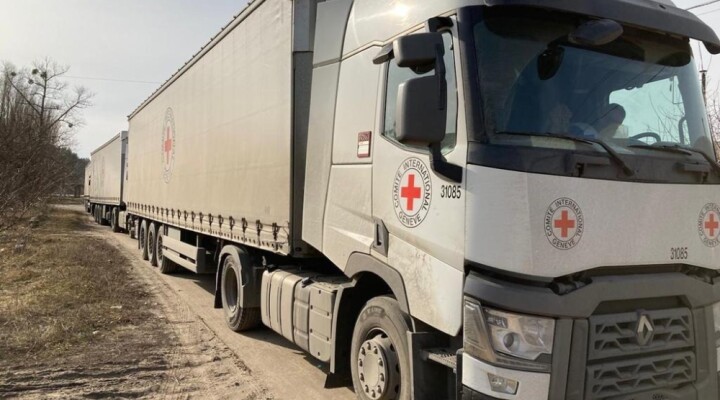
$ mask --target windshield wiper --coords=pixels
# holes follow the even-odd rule
[[[519,132],[507,131],[505,132],[497,132],[500,134],[505,134],[535,137],[547,137],[558,138],[591,145],[596,144],[602,147],[610,157],[622,170],[627,176],[633,176],[634,172],[625,162],[614,149],[601,139],[574,136],[562,134],[550,133],[528,132]]]
[[[672,145],[666,144],[659,145],[639,144],[635,144],[626,146],[632,148],[637,148],[655,150],[687,155],[698,154],[702,156],[710,165],[710,166],[716,173],[716,174],[720,175],[720,165],[714,160],[705,152],[701,150],[689,147],[682,146],[677,144]]]

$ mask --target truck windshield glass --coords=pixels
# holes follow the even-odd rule
[[[623,36],[608,44],[597,46],[582,46],[571,43],[568,37],[584,20],[558,13],[538,16],[536,12],[526,14],[487,10],[482,18],[475,22],[473,31],[476,50],[484,127],[491,143],[567,149],[589,147],[578,142],[562,141],[542,135],[569,135],[603,140],[621,154],[630,157],[638,154],[668,157],[645,145],[675,145],[701,150],[715,158],[697,72],[688,43],[682,40],[625,27]],[[596,145],[594,150],[603,151]]]

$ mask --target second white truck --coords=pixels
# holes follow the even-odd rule
[[[128,141],[128,131],[122,131],[107,142],[91,153],[91,161],[85,175],[86,179],[85,185],[88,197],[88,212],[92,213],[97,223],[110,225],[115,232],[119,232],[118,216],[121,210],[124,210],[123,193],[125,157]]]

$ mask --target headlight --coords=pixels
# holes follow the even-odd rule
[[[464,351],[475,358],[515,369],[519,368],[545,372],[550,370],[550,357],[541,357],[552,353],[555,325],[555,321],[551,319],[530,316],[505,312],[482,306],[474,299],[466,298],[464,309]]]
[[[528,360],[536,360],[542,354],[552,354],[554,330],[555,321],[551,319],[533,317],[503,312],[485,307],[484,312],[487,323],[490,329],[492,344],[495,350],[502,353]]]

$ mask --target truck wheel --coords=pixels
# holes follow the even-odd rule
[[[137,224],[133,221],[132,217],[127,217],[126,222],[126,226],[127,232],[131,239],[136,239],[137,231]]]
[[[175,271],[177,267],[175,263],[163,256],[163,250],[162,246],[163,244],[164,230],[162,225],[157,232],[156,248],[155,252],[158,266],[161,273],[165,274],[169,274]]]
[[[109,225],[109,222],[103,206],[101,206],[100,209],[99,217],[99,221],[101,226],[105,226]]]
[[[113,230],[111,231],[116,233],[120,231],[118,220],[117,208],[113,208],[111,213],[111,217],[110,224],[112,229]]]
[[[149,260],[147,249],[147,221],[143,220],[140,224],[140,229],[138,237],[138,243],[142,252],[142,256],[143,260]]]
[[[410,399],[411,388],[409,348],[407,337],[409,329],[409,323],[407,315],[402,312],[397,301],[392,298],[383,296],[370,299],[361,311],[354,328],[351,347],[351,365],[353,385],[356,395],[359,399],[374,400]]]
[[[244,308],[240,306],[242,294],[242,286],[240,266],[240,261],[234,254],[230,254],[224,259],[221,280],[221,293],[223,308],[227,325],[234,331],[238,332],[248,330],[259,325],[261,318],[260,308]]]
[[[150,262],[151,266],[157,266],[157,255],[155,250],[157,245],[156,241],[157,237],[157,226],[153,221],[149,226],[147,233],[147,242],[146,244],[148,259]]]

